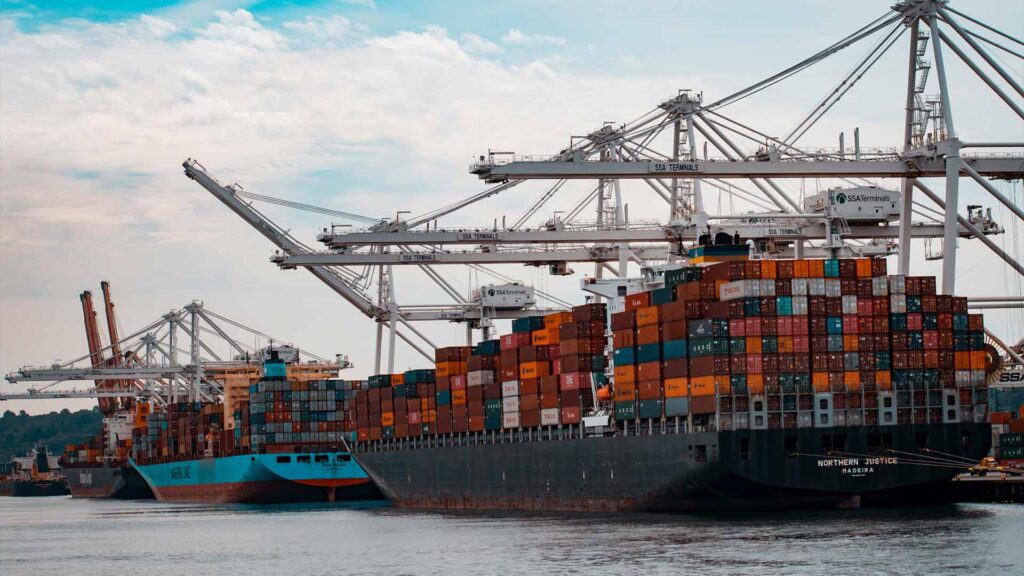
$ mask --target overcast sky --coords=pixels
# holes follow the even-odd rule
[[[611,1],[415,2],[355,0],[258,2],[0,2],[0,371],[80,357],[86,351],[78,294],[111,280],[123,331],[142,327],[168,310],[199,298],[209,309],[321,354],[347,353],[356,364],[352,378],[372,373],[374,325],[304,271],[281,271],[268,261],[273,246],[182,173],[181,161],[197,157],[220,181],[241,183],[246,190],[375,217],[406,210],[419,214],[484,189],[466,167],[489,148],[548,154],[607,121],[627,122],[688,87],[713,100],[781,70],[886,13],[891,2],[652,1],[632,4]],[[860,127],[864,146],[898,146],[902,137],[906,41],[899,42],[804,140],[808,147],[835,147],[840,132]],[[869,47],[859,45],[729,110],[736,117],[774,135],[787,132],[840,79]],[[1023,141],[1024,123],[948,53],[956,126],[963,140]],[[1020,294],[1020,280],[978,242],[961,242],[957,292],[972,296]],[[490,226],[496,217],[517,218],[544,190],[533,182],[442,220],[442,226]],[[1024,37],[1024,0],[953,2],[954,7]],[[1024,225],[969,183],[960,200],[990,206],[1008,233],[995,238],[1009,253],[1023,256]],[[583,300],[577,282],[591,267],[576,266],[578,275],[557,279],[531,268],[507,268],[502,271],[573,301]],[[267,206],[264,212],[310,244],[331,217]],[[401,270],[396,290],[402,303],[445,302],[421,273]],[[643,186],[626,186],[631,215],[654,218],[664,213],[663,203]],[[537,223],[575,204],[586,188],[574,183],[536,215]],[[1003,335],[1020,339],[1021,314],[986,314],[987,324]],[[437,342],[458,343],[464,332],[456,325],[439,324],[424,328]],[[940,263],[923,261],[924,244],[916,242],[913,274],[938,274]],[[482,281],[457,267],[444,272],[463,291]],[[794,196],[816,192],[822,183],[811,179],[784,184]],[[746,207],[711,194],[704,204],[723,213]],[[404,346],[397,353],[399,370],[425,364]],[[50,403],[13,402],[1,409],[50,410]],[[996,184],[1021,202],[1021,184]],[[1001,59],[1021,77],[1021,60],[1002,54]]]

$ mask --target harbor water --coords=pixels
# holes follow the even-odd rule
[[[79,576],[198,574],[234,575],[421,574],[702,574],[920,574],[924,575],[1019,574],[1024,567],[1024,505],[970,505],[878,510],[797,512],[754,515],[601,515],[457,513],[395,509],[384,504],[250,505],[191,505],[138,501],[79,500],[63,497],[23,499],[0,497],[0,568],[5,575],[72,574]]]

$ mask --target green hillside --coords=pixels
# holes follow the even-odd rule
[[[17,414],[9,410],[4,412],[0,420],[0,462],[6,463],[15,455],[22,456],[38,442],[45,444],[50,450],[51,454],[58,455],[63,452],[65,446],[70,443],[80,443],[100,432],[102,416],[97,407],[90,410],[80,410],[73,413],[66,409],[59,412],[37,415],[29,415],[23,411]]]

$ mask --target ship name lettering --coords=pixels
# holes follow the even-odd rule
[[[185,466],[179,466],[171,469],[170,475],[172,479],[179,480],[186,479],[190,479],[190,471],[189,467]]]
[[[860,460],[856,458],[845,458],[847,459],[838,458],[836,459],[818,459],[818,467],[854,467],[860,465]]]

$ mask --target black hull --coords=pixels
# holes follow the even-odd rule
[[[66,480],[63,479],[59,480],[54,480],[20,481],[14,482],[13,497],[34,497],[57,496],[64,496],[70,494]]]
[[[918,444],[926,440],[928,448],[976,462],[988,452],[991,432],[988,424],[936,424],[871,427],[784,429],[610,437],[386,450],[367,444],[357,451],[355,457],[386,496],[397,506],[424,508],[673,512],[743,510],[803,507],[854,507],[916,502],[939,496],[937,488],[963,469],[925,464]],[[844,439],[844,455],[824,456],[823,443],[840,436]],[[879,451],[879,456],[868,456],[880,437],[893,452]],[[963,444],[965,434],[971,442]]]
[[[123,465],[72,466],[64,468],[72,496],[76,498],[146,499],[155,499],[154,494],[145,481],[135,468],[127,464]]]

